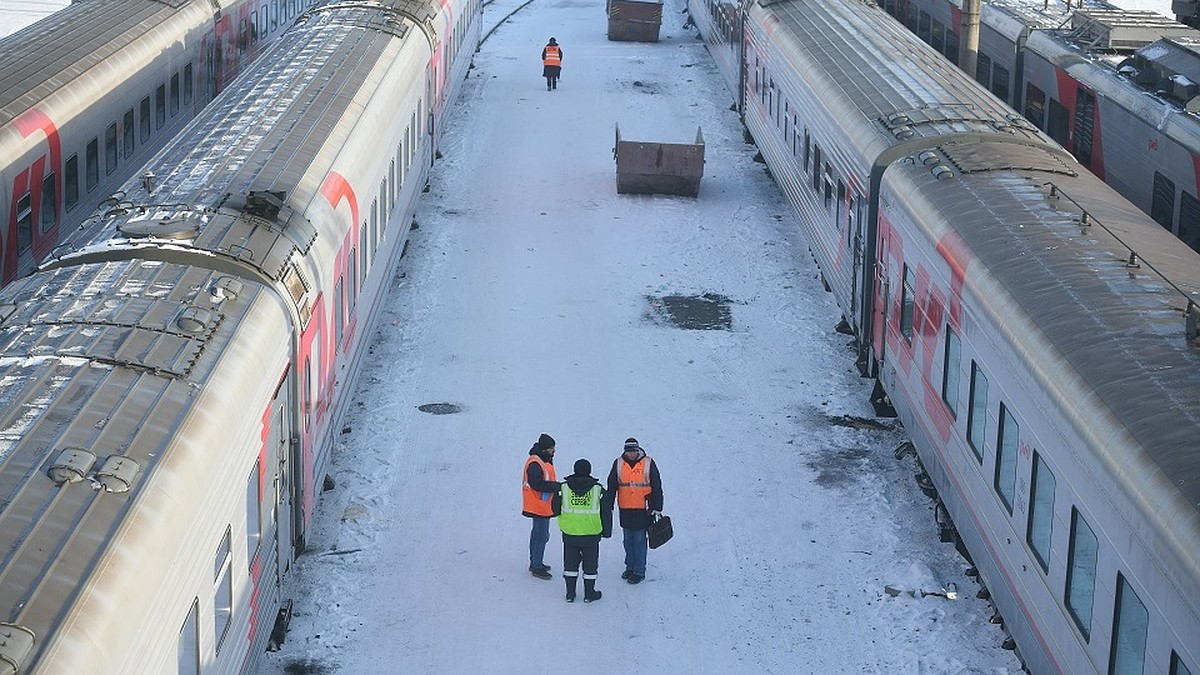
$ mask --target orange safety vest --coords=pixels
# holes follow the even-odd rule
[[[618,458],[618,478],[617,501],[619,509],[642,510],[648,508],[648,499],[651,493],[650,474],[649,470],[652,461],[649,456],[645,456],[632,466],[622,458]]]
[[[561,51],[559,45],[547,45],[544,49],[544,65],[551,66],[561,66]]]
[[[556,480],[555,470],[552,464],[546,462],[536,455],[530,455],[523,469],[522,476],[523,512],[544,517],[553,517],[552,500],[553,492],[537,492],[528,484],[528,469],[531,462],[536,462],[541,466],[544,479],[550,481]]]

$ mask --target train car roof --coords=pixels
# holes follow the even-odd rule
[[[1080,428],[1100,429],[1109,414],[1180,492],[1195,511],[1200,511],[1200,342],[1188,333],[1188,301],[1200,302],[1200,256],[1088,173],[1032,173],[1026,168],[1051,161],[1042,150],[1011,144],[982,143],[940,147],[954,168],[955,179],[940,180],[918,162],[907,166],[929,201],[922,209],[941,204],[955,236],[964,246],[953,249],[979,263],[1016,304],[1007,304],[977,288],[1011,334],[1008,340],[1028,355],[1038,376],[1046,379],[1045,387],[1061,387],[1070,405],[1078,407]],[[1011,180],[971,180],[1012,166],[1020,175]],[[1118,439],[1100,439],[1095,444],[1115,454],[1131,449]],[[1017,311],[1029,317],[1029,332],[1019,332],[1011,320]],[[1137,454],[1109,458],[1116,463],[1137,463]],[[1092,207],[1084,225],[1076,201]],[[966,261],[968,278],[980,279]],[[1051,182],[1058,188],[1056,198],[1048,193]],[[1073,387],[1072,371],[1084,385]],[[1137,254],[1132,265],[1127,242]],[[929,233],[940,240],[945,233]]]
[[[0,41],[0,124],[6,124],[30,107],[133,43],[158,30],[167,18],[176,13],[191,0],[105,0],[92,2],[76,2]],[[176,36],[164,36],[163,40],[174,40]]]

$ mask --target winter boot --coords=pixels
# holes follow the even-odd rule
[[[568,603],[573,603],[576,598],[576,589],[578,577],[574,576],[564,577],[566,586],[566,594],[565,598]]]
[[[584,602],[588,603],[600,600],[602,596],[602,592],[595,589],[595,579],[584,579]]]

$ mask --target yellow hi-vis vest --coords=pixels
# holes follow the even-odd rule
[[[596,535],[602,533],[602,524],[600,512],[602,488],[598,483],[581,495],[571,490],[567,483],[563,483],[560,488],[562,497],[561,511],[558,517],[558,524],[563,533],[569,535]]]

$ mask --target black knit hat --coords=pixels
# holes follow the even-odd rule
[[[589,476],[592,468],[588,459],[580,458],[574,464],[574,474],[580,476]]]
[[[625,452],[636,450],[641,450],[639,443],[636,438],[630,437],[625,440],[623,448]]]
[[[543,433],[539,437],[537,443],[538,450],[547,450],[555,447],[555,440],[547,434]]]

